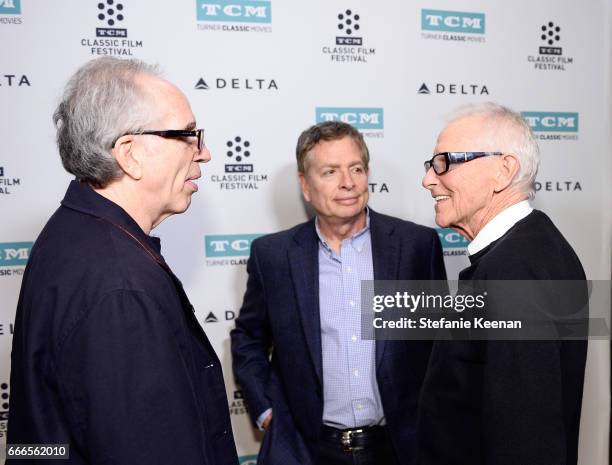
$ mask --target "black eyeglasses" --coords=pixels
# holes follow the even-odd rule
[[[437,175],[443,174],[449,170],[451,164],[464,163],[481,157],[501,155],[503,154],[500,152],[444,152],[433,155],[432,159],[424,162],[425,171],[427,172],[431,167]]]
[[[193,130],[157,130],[145,131],[134,133],[128,133],[122,135],[154,135],[165,138],[176,139],[184,138],[189,137],[197,137],[197,146],[199,151],[202,151],[205,146],[204,137],[204,129],[195,129]]]

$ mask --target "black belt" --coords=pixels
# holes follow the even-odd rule
[[[361,448],[370,448],[382,445],[388,440],[385,426],[378,426],[362,427],[342,430],[332,427],[326,425],[322,425],[320,436],[321,440],[341,445],[345,451],[349,452],[354,449]]]

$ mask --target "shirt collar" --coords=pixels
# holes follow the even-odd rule
[[[533,210],[528,201],[524,200],[517,203],[507,208],[498,214],[484,226],[471,243],[467,247],[469,255],[473,255],[484,249],[490,244],[501,237],[518,222],[530,214]]]
[[[363,249],[364,243],[368,237],[367,233],[370,227],[370,218],[369,209],[370,208],[366,207],[366,224],[364,228],[356,233],[352,236],[342,241],[343,243],[347,241],[360,253]],[[320,244],[324,247],[325,250],[333,254],[333,251],[326,241],[326,240],[320,230],[319,222],[319,218],[317,215],[315,218],[315,226],[317,235],[319,239]]]
[[[115,203],[94,191],[92,187],[85,183],[74,180],[70,183],[64,198],[60,203],[65,207],[90,215],[103,219],[113,224],[125,229],[137,238],[150,246],[159,254],[161,249],[161,246],[159,238],[148,236],[140,227],[136,222],[125,210]]]

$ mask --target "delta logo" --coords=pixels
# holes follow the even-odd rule
[[[0,323],[0,336],[10,335],[11,337],[14,333],[14,323]]]
[[[489,95],[489,91],[487,85],[481,84],[453,83],[438,83],[428,86],[424,81],[417,91],[417,94],[424,95],[429,95],[433,94],[440,95]]]
[[[271,24],[272,20],[272,5],[271,0],[196,0],[196,17],[199,30],[234,32],[272,32]]]
[[[220,78],[220,77],[209,80],[210,84],[201,76],[193,87],[197,90],[208,90],[212,89],[227,90],[246,90],[250,91],[265,90],[278,90],[278,85],[275,79],[269,78]]]
[[[207,315],[204,320],[205,323],[217,323],[221,320],[219,318],[214,312],[210,311]],[[225,310],[223,314],[224,316],[225,321],[231,321],[235,320],[236,316],[236,315],[235,311],[231,310]]]

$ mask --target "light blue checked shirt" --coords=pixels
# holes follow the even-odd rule
[[[319,229],[318,217],[315,223],[319,241],[319,294],[324,398],[323,423],[341,429],[384,424],[384,416],[376,378],[375,365],[375,341],[360,339],[361,327],[361,280],[373,280],[373,264],[368,211],[365,228],[351,237],[342,241],[340,254],[336,254],[326,242]]]
[[[323,424],[342,429],[376,425],[385,423],[375,372],[375,340],[361,340],[360,334],[361,330],[361,280],[373,280],[373,260],[372,256],[369,212],[367,212],[366,227],[341,243],[340,254],[336,254],[329,246],[320,232],[318,218],[315,222],[319,243],[318,259],[319,263],[319,295],[323,372],[324,403]],[[262,423],[273,411],[269,408],[260,414],[256,422],[259,428],[263,430]]]

